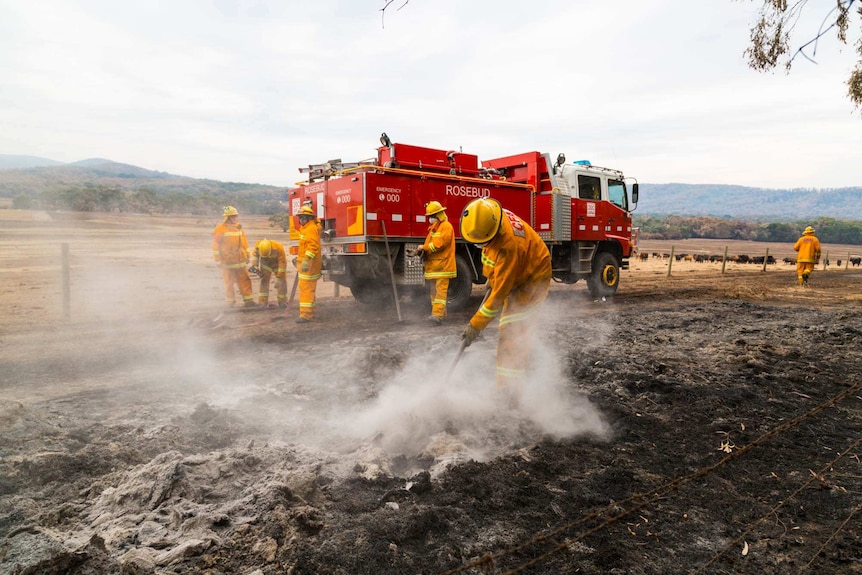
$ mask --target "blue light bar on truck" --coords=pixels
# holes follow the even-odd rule
[[[588,160],[577,160],[579,161],[574,161],[573,164],[576,165],[591,166],[591,162]]]

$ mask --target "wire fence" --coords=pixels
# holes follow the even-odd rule
[[[862,391],[862,383],[856,383],[805,413],[783,423],[758,437],[745,446],[739,447],[718,461],[689,474],[674,479],[650,491],[633,495],[550,530],[540,533],[521,543],[496,552],[484,554],[456,568],[444,572],[440,575],[451,575],[476,570],[489,575],[511,575],[523,572],[548,560],[558,553],[572,549],[574,544],[611,526],[661,500],[666,500],[685,485],[714,473],[731,462],[743,457],[757,447],[790,431],[829,408],[838,404]],[[843,449],[830,461],[815,471],[791,493],[776,503],[765,513],[741,528],[739,534],[701,565],[689,571],[694,575],[702,573],[734,547],[738,547],[743,540],[768,518],[784,507],[800,493],[815,483],[827,481],[830,475],[834,475],[836,466],[839,461],[851,455],[858,461],[859,455],[854,453],[862,444],[861,436]],[[862,500],[813,554],[799,572],[807,571],[817,558],[862,508]],[[529,560],[500,570],[500,565],[517,554],[530,551],[536,555]]]

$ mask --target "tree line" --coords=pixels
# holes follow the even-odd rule
[[[260,215],[275,214],[283,210],[280,198],[285,194],[281,191],[264,192],[258,191],[240,191],[224,194],[209,192],[188,193],[181,191],[159,191],[146,187],[130,190],[117,186],[87,183],[58,189],[43,190],[33,195],[19,195],[13,198],[13,209],[63,210],[89,212],[119,212],[149,214],[175,214],[212,215],[220,213],[224,205],[233,205],[243,213]]]
[[[116,186],[87,183],[58,189],[44,190],[34,195],[19,195],[12,200],[15,209],[29,209],[116,212],[161,214],[218,215],[224,205],[233,205],[242,213],[269,216],[274,226],[286,227],[287,221],[283,204],[284,190],[239,190],[226,193],[203,192],[191,193],[176,191],[165,192],[145,187],[129,190]],[[794,242],[808,224],[816,229],[818,237],[822,242],[862,245],[862,221],[819,217],[802,221],[762,223],[745,220],[704,216],[634,216],[634,226],[640,229],[640,239],[684,239],[688,238],[727,239],[769,242]]]
[[[862,245],[862,221],[850,220],[841,220],[829,217],[818,217],[800,221],[761,223],[742,220],[700,216],[689,217],[683,216],[634,216],[633,225],[639,229],[639,239],[659,239],[668,240],[694,238],[715,239],[727,239],[766,242],[794,242],[799,238],[806,226],[812,226],[816,231],[817,237],[823,242]]]

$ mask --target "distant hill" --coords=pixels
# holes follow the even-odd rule
[[[31,156],[0,155],[0,198],[37,197],[65,192],[72,189],[98,186],[132,192],[144,190],[159,195],[173,194],[233,198],[242,197],[263,202],[283,201],[284,188],[273,186],[191,178],[147,169],[102,158],[91,158],[68,164]],[[795,221],[806,218],[829,217],[840,219],[862,220],[862,187],[831,189],[766,189],[733,185],[689,184],[644,184],[640,184],[640,201],[635,212],[636,216],[708,216],[759,221]]]
[[[663,216],[667,215],[724,217],[764,221],[796,220],[815,217],[831,217],[841,219],[862,220],[862,187],[853,187],[834,189],[768,189],[731,185],[689,184],[640,184],[640,199],[635,215]]]
[[[15,169],[22,169],[40,167],[62,165],[62,163],[54,160],[34,156],[18,155],[4,155],[0,154],[0,170]]]
[[[34,157],[0,155],[0,198],[13,198],[18,196],[37,197],[45,193],[55,193],[70,189],[91,186],[100,186],[118,188],[126,191],[149,190],[157,194],[177,193],[184,194],[209,194],[221,196],[243,192],[257,192],[269,195],[282,192],[284,188],[264,185],[191,178],[147,169],[102,158],[87,159],[68,164]],[[3,167],[30,163],[29,166],[15,168]],[[37,160],[41,160],[42,164],[37,166]]]

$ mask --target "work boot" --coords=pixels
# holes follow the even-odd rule
[[[434,315],[431,315],[426,319],[435,326],[440,326],[442,323],[442,318]]]
[[[258,307],[258,304],[255,302],[251,300],[244,302],[244,307],[249,308],[254,308]]]
[[[278,302],[278,308],[284,309],[287,307],[287,303],[285,302]]]
[[[311,321],[312,320],[302,317],[300,317],[295,320],[295,323],[300,324],[310,323]]]

